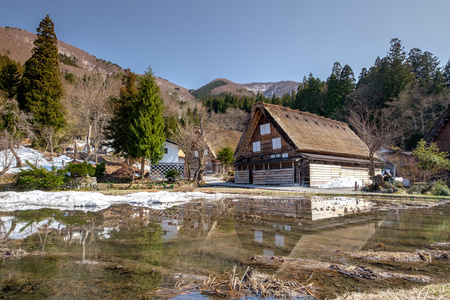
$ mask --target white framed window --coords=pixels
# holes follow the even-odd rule
[[[207,156],[208,154],[208,149],[204,149],[204,155]]]
[[[288,153],[283,153],[282,156],[282,158],[288,158]]]
[[[281,138],[276,138],[272,139],[272,145],[273,149],[281,149]]]
[[[197,150],[194,151],[194,156],[197,157],[198,157],[199,154]]]
[[[261,148],[260,141],[256,141],[258,142],[253,142],[253,152],[260,152],[261,150]]]
[[[271,133],[270,128],[270,123],[268,123],[260,125],[260,135],[264,135],[269,134]]]

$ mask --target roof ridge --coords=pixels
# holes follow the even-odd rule
[[[262,106],[266,108],[266,107],[275,108],[275,109],[289,111],[298,114],[304,115],[322,120],[324,121],[336,123],[340,125],[348,127],[347,123],[332,119],[321,116],[318,115],[310,112],[302,111],[297,109],[293,109],[288,107],[284,107],[279,105],[261,102],[258,102],[254,104],[262,104]]]

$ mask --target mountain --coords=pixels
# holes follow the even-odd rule
[[[156,81],[160,87],[162,96],[165,101],[169,100],[192,101],[194,97],[199,98],[208,95],[218,95],[224,93],[228,93],[251,96],[255,95],[259,92],[267,97],[271,97],[275,93],[278,97],[297,89],[299,83],[292,81],[286,81],[262,83],[238,84],[226,79],[220,78],[214,80],[197,90],[192,91],[170,82],[162,78],[155,77]],[[60,69],[62,74],[71,73],[78,76],[89,75],[97,72],[105,76],[117,74],[124,72],[123,68],[114,63],[97,58],[83,50],[62,41],[58,40],[58,49],[60,61]],[[12,59],[24,64],[26,60],[30,58],[32,53],[33,42],[36,38],[36,34],[16,28],[6,27],[0,27],[0,55],[5,54]]]
[[[239,84],[233,82],[229,80],[221,78],[218,78],[196,90],[190,93],[197,98],[203,98],[210,95],[218,95],[228,93],[240,95],[253,96],[254,94],[245,87]]]
[[[103,75],[112,75],[124,71],[121,67],[117,65],[95,57],[84,51],[69,44],[58,40],[58,52],[60,60],[60,69],[63,74],[67,72],[80,76],[97,72]],[[12,59],[18,61],[22,64],[31,57],[33,45],[33,41],[37,38],[35,34],[21,29],[6,27],[0,27],[0,54],[6,54]]]
[[[294,90],[296,93],[300,82],[290,81],[281,81],[279,82],[275,82],[257,83],[257,82],[246,84],[240,84],[244,87],[256,94],[261,92],[265,97],[269,98],[273,96],[273,94],[280,97],[287,93],[290,94]]]
[[[89,75],[97,72],[105,76],[117,74],[124,72],[124,69],[116,64],[95,57],[85,51],[59,40],[58,41],[58,51],[60,62],[60,69],[62,74],[71,73],[78,76]],[[36,34],[21,29],[6,27],[0,27],[0,55],[5,54],[14,60],[24,64],[26,60],[30,58],[32,54],[33,42],[36,38]],[[170,100],[190,101],[195,98],[190,94],[188,89],[182,87],[172,83],[164,79],[156,77],[155,79],[161,90],[162,97],[165,101]]]
[[[223,78],[219,78],[214,80],[202,87],[190,93],[197,98],[202,98],[209,95],[218,95],[224,93],[228,93],[242,95],[252,96],[260,93],[269,98],[274,94],[281,97],[286,93],[290,94],[293,90],[297,91],[298,86],[300,82],[291,81],[269,82],[265,83],[261,83],[239,84]]]

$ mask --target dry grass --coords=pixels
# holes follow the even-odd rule
[[[405,299],[412,300],[437,300],[450,299],[450,284],[437,284],[433,285],[429,285],[424,287],[416,287],[411,289],[397,290],[392,289],[384,290],[380,290],[372,293],[360,292],[355,292],[342,295],[336,298],[335,300],[393,300],[401,300]]]

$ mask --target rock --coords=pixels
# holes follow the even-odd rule
[[[97,179],[96,177],[78,177],[74,178],[70,178],[68,182],[64,184],[64,188],[70,190],[91,191],[98,190]]]

